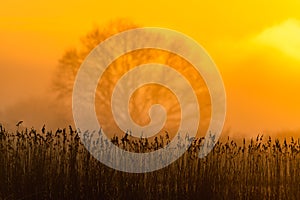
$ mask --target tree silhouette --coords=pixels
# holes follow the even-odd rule
[[[181,74],[189,79],[199,100],[201,97],[202,107],[201,113],[205,113],[202,117],[201,126],[200,130],[204,133],[208,127],[208,123],[210,119],[210,102],[209,93],[206,87],[205,83],[200,74],[198,74],[190,63],[183,58],[173,53],[163,50],[147,48],[132,51],[124,54],[112,62],[105,72],[104,78],[99,81],[96,93],[95,106],[99,122],[104,130],[110,129],[110,135],[118,134],[123,135],[114,120],[111,109],[111,97],[115,86],[118,80],[127,72],[137,66],[149,63],[158,63],[171,66]],[[72,90],[77,72],[81,64],[90,51],[103,41],[113,35],[131,29],[141,27],[131,21],[119,19],[110,22],[104,26],[96,28],[81,39],[81,46],[78,48],[74,48],[67,50],[59,61],[55,78],[53,83],[59,99],[66,99],[67,105],[71,110],[71,104]],[[180,106],[175,95],[167,89],[156,84],[150,84],[136,90],[129,102],[129,111],[132,119],[138,124],[142,126],[149,124],[150,120],[148,113],[151,106],[155,104],[160,104],[167,110],[167,118],[166,125],[161,131],[162,135],[166,131],[174,133],[178,130],[181,114]],[[135,41],[130,41],[124,38],[122,42],[122,48],[126,49],[133,42],[139,43],[140,41],[147,40],[144,35],[139,38],[135,38]],[[122,87],[123,88],[130,88],[136,82],[134,81],[141,78],[135,76],[133,81]],[[165,79],[166,73],[162,70],[158,70],[155,75]],[[170,44],[180,48],[180,42],[169,40]],[[165,35],[166,41],[169,35]],[[124,99],[117,99],[123,102]],[[157,42],[162,42],[160,38]],[[124,94],[129,90],[124,90]]]
[[[76,74],[81,64],[90,51],[103,41],[113,35],[123,31],[139,27],[138,25],[129,20],[125,19],[118,19],[109,22],[103,26],[97,27],[90,31],[86,36],[81,39],[81,46],[77,48],[73,48],[66,50],[60,60],[55,73],[55,77],[53,81],[53,89],[57,94],[59,99],[67,99],[70,103],[72,94],[72,90]]]

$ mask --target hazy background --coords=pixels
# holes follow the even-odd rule
[[[72,123],[71,117],[71,110],[66,108],[63,103],[53,96],[52,84],[59,60],[67,49],[80,46],[80,38],[96,26],[102,26],[109,21],[118,18],[126,18],[144,26],[156,26],[174,29],[190,36],[204,46],[218,66],[223,78],[227,94],[227,115],[225,130],[236,136],[251,136],[260,133],[283,133],[287,135],[300,133],[300,38],[300,2],[296,0],[278,1],[261,1],[255,0],[250,2],[234,1],[162,1],[156,0],[147,2],[143,1],[110,1],[106,2],[94,1],[42,1],[35,0],[5,1],[1,3],[0,15],[0,123],[12,129],[16,128],[15,124],[20,120],[24,120],[23,126],[40,128],[45,124],[52,129]]]

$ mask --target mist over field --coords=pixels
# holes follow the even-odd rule
[[[208,46],[208,53],[212,53],[223,79],[227,98],[227,113],[222,137],[229,135],[236,138],[249,138],[261,134],[284,137],[299,136],[300,129],[298,121],[299,117],[299,96],[297,92],[300,86],[298,78],[300,73],[298,69],[299,61],[296,54],[298,39],[293,46],[286,45],[290,42],[279,33],[284,33],[287,37],[298,38],[292,33],[300,31],[299,20],[291,19],[272,26],[250,38],[242,38],[232,45],[232,41],[226,40],[222,41],[228,48],[229,52],[227,58],[219,51],[215,42],[211,42]],[[91,49],[111,33],[102,35],[92,30],[83,38],[73,36],[73,40],[66,44],[58,46],[57,41],[48,42],[52,39],[48,36],[38,44],[31,46],[23,40],[18,40],[14,34],[15,40],[9,50],[0,56],[0,106],[0,121],[7,129],[15,130],[17,121],[23,120],[22,128],[39,128],[46,124],[47,129],[54,129],[74,124],[72,117],[71,101],[72,87],[74,76],[73,71],[66,73],[58,73],[61,58],[71,59],[72,64],[72,56],[84,59]],[[60,81],[62,94],[66,88],[66,98],[62,98],[57,95],[54,82]],[[81,41],[87,46],[78,45],[77,41]],[[18,48],[17,43],[23,44],[22,48]],[[68,87],[64,87],[64,82],[68,82]],[[112,29],[114,34],[119,29]],[[94,39],[101,35],[102,39]],[[275,42],[279,40],[283,42]]]
[[[22,125],[23,128],[27,127],[28,128],[34,127],[38,129],[42,127],[45,123],[48,129],[52,129],[54,130],[58,128],[67,127],[69,124],[74,125],[71,106],[71,99],[61,98],[63,99],[58,98],[56,93],[53,90],[53,81],[56,77],[55,71],[57,66],[58,61],[55,61],[50,69],[45,69],[41,66],[37,67],[29,68],[14,66],[8,70],[4,67],[0,69],[2,76],[0,80],[0,89],[1,94],[0,103],[0,123],[4,125],[8,130],[16,130],[16,123],[21,120],[25,121]],[[290,126],[284,121],[284,117],[280,117],[281,121],[278,120],[276,115],[271,115],[266,112],[262,113],[268,120],[265,127],[261,121],[256,124],[243,124],[244,129],[236,128],[237,122],[232,121],[233,116],[230,110],[233,105],[231,103],[231,93],[227,91],[229,110],[227,114],[227,120],[224,127],[224,132],[222,136],[226,137],[228,134],[232,137],[239,138],[245,137],[247,138],[254,137],[258,134],[270,135],[283,137],[300,136],[300,129],[296,127]],[[241,118],[250,119],[262,119],[262,115],[258,113],[257,116],[251,116],[246,113],[240,116]],[[274,123],[272,125],[272,119],[274,119]]]
[[[4,109],[0,114],[0,120],[3,125],[9,130],[17,130],[16,124],[18,121],[23,120],[22,126],[19,128],[29,128],[33,127],[39,129],[45,124],[48,129],[55,130],[59,128],[67,127],[69,125],[73,125],[70,107],[68,107],[54,99],[49,97],[35,97],[25,100],[21,101],[15,104]]]

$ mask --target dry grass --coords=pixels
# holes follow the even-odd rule
[[[229,139],[222,143],[218,142],[212,152],[204,159],[197,158],[197,154],[202,144],[202,139],[196,139],[185,154],[175,162],[163,169],[154,172],[142,174],[133,174],[116,171],[105,166],[92,157],[82,145],[76,132],[71,127],[53,132],[44,130],[40,132],[35,129],[19,131],[12,133],[6,131],[0,126],[0,199],[141,199],[268,199],[298,199],[300,195],[300,140],[291,139],[289,143],[260,136],[248,142],[243,141],[240,146],[234,141]],[[164,136],[151,143],[144,139],[131,140],[113,139],[114,144],[132,151],[142,152],[154,150],[169,142],[168,136]]]

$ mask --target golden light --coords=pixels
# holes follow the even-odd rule
[[[95,101],[95,106],[99,122],[106,134],[110,136],[117,135],[121,136],[123,133],[116,124],[112,115],[111,103],[111,98],[114,87],[119,79],[127,72],[137,66],[148,63],[154,63],[165,64],[175,69],[185,77],[187,77],[189,82],[194,90],[201,108],[201,119],[199,123],[198,136],[204,136],[207,132],[210,121],[211,113],[211,104],[208,89],[203,79],[191,64],[184,59],[172,53],[156,49],[141,49],[125,54],[114,61],[102,75],[103,78],[99,80]],[[158,134],[164,134],[166,130],[173,136],[177,134],[178,128],[181,118],[181,111],[176,96],[168,89],[156,84],[148,84],[135,91],[130,100],[130,106],[129,111],[133,120],[140,125],[146,125],[149,121],[148,108],[155,104],[161,104],[167,111],[167,120],[164,128]],[[102,112],[106,110],[106,114]]]
[[[295,19],[289,19],[284,22],[278,25],[277,25],[267,28],[261,33],[254,38],[254,42],[271,47],[272,47],[294,59],[296,59],[300,61],[300,21],[299,21]]]

